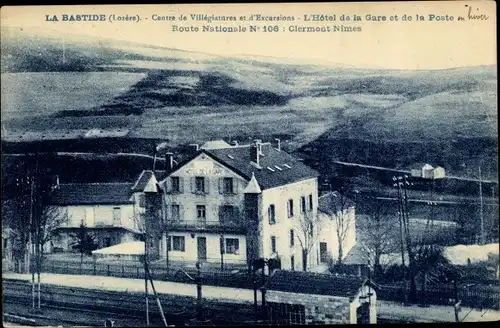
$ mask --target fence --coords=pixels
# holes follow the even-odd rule
[[[121,264],[87,263],[78,264],[65,262],[59,262],[51,261],[42,264],[41,271],[49,273],[77,275],[109,276],[123,278],[144,279],[144,265]],[[239,271],[225,271],[214,269],[204,269],[202,272],[202,283],[206,285],[239,288],[254,289],[253,277],[249,274],[247,270]],[[183,283],[194,283],[189,279],[180,271],[180,267],[161,267],[152,265],[150,269],[152,279],[162,281],[167,281]],[[194,277],[197,273],[196,268],[182,268],[183,271]],[[260,275],[256,275],[258,287],[262,286],[262,279]]]
[[[52,262],[42,263],[42,272],[62,274],[107,276],[138,279],[144,279],[144,269],[143,265],[121,264],[87,263],[78,264],[65,262]],[[254,284],[254,278],[247,270],[236,271],[225,271],[214,269],[203,269],[202,274],[202,283],[205,285],[247,289],[260,288],[263,284],[261,275],[255,275],[256,283]],[[500,309],[500,287],[497,283],[490,286],[467,286],[462,284],[458,286],[458,297],[463,306],[475,308],[485,308]],[[451,305],[455,303],[455,291],[453,285],[440,285],[439,288],[430,285],[425,292],[418,291],[418,301],[422,304],[445,305]],[[405,295],[409,295],[409,288],[401,285],[389,284],[377,285],[377,298],[385,301],[406,302]],[[150,271],[154,280],[184,283],[194,283],[183,274],[179,272],[179,267],[159,267],[151,266]],[[363,267],[353,265],[344,267],[343,274],[359,275],[359,272],[366,277]],[[196,273],[196,268],[183,268],[183,270],[194,277]]]
[[[500,290],[498,287],[480,286],[475,286],[469,287],[463,286],[459,286],[457,292],[462,305],[467,307],[483,309],[483,308],[500,309]],[[455,302],[455,290],[453,286],[440,285],[439,288],[433,287],[427,288],[425,292],[420,290],[416,292],[419,304],[432,305],[447,305],[452,306]],[[383,285],[379,285],[377,289],[377,299],[404,303],[406,300],[406,295],[409,295],[409,288],[403,286]]]

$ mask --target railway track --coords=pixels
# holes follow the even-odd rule
[[[103,319],[97,322],[101,326],[106,317],[121,322],[137,322],[142,326],[145,320],[144,293],[120,293],[112,291],[95,290],[51,285],[42,285],[41,292],[42,309],[59,310],[63,312],[84,314],[88,316],[96,316]],[[196,316],[195,298],[178,296],[172,297],[161,295],[162,306],[169,325],[184,326],[193,321]],[[225,304],[214,302],[207,302],[204,308],[204,316],[211,319],[216,324],[236,324],[240,318],[235,314],[242,312],[239,304]],[[22,281],[4,280],[4,303],[21,305],[29,309],[32,305],[31,295],[32,291],[29,283]],[[157,321],[158,325],[162,326],[161,316],[153,296],[150,296],[149,308],[151,320]],[[70,320],[69,325],[80,325],[83,323]]]

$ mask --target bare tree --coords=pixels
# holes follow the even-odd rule
[[[309,255],[317,240],[321,231],[323,224],[318,215],[313,215],[313,212],[309,211],[301,214],[296,222],[295,227],[299,232],[297,235],[302,252],[303,267],[303,271],[307,271],[308,267],[308,259]]]
[[[55,237],[59,234],[59,228],[63,225],[67,223],[69,219],[64,210],[60,207],[47,204],[41,208],[40,219],[40,234],[39,239],[41,255],[40,255],[43,260],[44,250],[44,246]]]
[[[334,229],[335,231],[338,242],[338,250],[337,263],[342,265],[344,256],[344,249],[347,237],[349,235],[349,231],[353,228],[355,221],[351,212],[354,208],[353,202],[347,197],[337,192],[333,192],[331,195],[331,199],[330,203],[331,209],[330,213],[335,225]]]
[[[370,208],[370,213],[362,217],[362,219],[357,219],[361,237],[359,242],[364,252],[366,258],[373,266],[375,273],[381,272],[381,258],[382,254],[390,252],[394,246],[393,238],[395,237],[394,228],[397,223],[396,217],[389,213],[389,207],[387,203],[373,199],[372,201],[367,201]]]

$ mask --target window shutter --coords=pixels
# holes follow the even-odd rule
[[[168,251],[171,251],[172,246],[171,248],[172,237],[170,236],[169,236],[168,235],[167,246]]]
[[[221,176],[218,180],[219,193],[222,194],[224,193],[224,178],[222,177]]]
[[[179,177],[179,191],[180,193],[184,193],[184,179],[183,177]]]
[[[196,183],[195,179],[196,179],[195,177],[191,177],[190,181],[191,183],[190,182],[191,186],[191,192],[194,193],[195,193],[196,189]]]
[[[169,193],[171,192],[171,184],[172,186],[170,179],[172,178],[168,177],[169,178],[165,179],[164,186],[164,188],[168,194]]]
[[[221,206],[218,206],[218,210],[219,216],[218,214],[219,220],[219,222],[222,223],[224,222],[223,211],[223,205],[219,205]]]
[[[184,209],[183,205],[179,204],[179,221],[183,221],[184,219]]]
[[[234,206],[234,216],[235,220],[239,222],[240,220],[240,208],[238,206]]]
[[[207,177],[204,178],[205,182],[205,193],[208,194],[210,193],[210,179]]]
[[[239,182],[237,178],[233,178],[233,190],[234,194],[239,194],[239,185],[238,181]]]

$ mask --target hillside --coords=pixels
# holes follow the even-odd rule
[[[285,149],[298,152],[309,161],[318,162],[316,166],[321,172],[328,172],[331,159],[398,167],[428,161],[442,165],[456,174],[463,173],[462,163],[472,166],[483,160],[486,176],[497,177],[497,103],[496,67],[489,66],[427,71],[375,70],[347,67],[289,63],[253,56],[227,57],[109,40],[95,40],[83,37],[73,38],[47,38],[22,31],[2,29],[2,106],[2,141],[21,142],[60,139],[88,138],[89,130],[93,136],[136,138],[156,138],[170,141],[172,146],[211,139],[246,140],[258,137],[265,140],[282,139]]]

